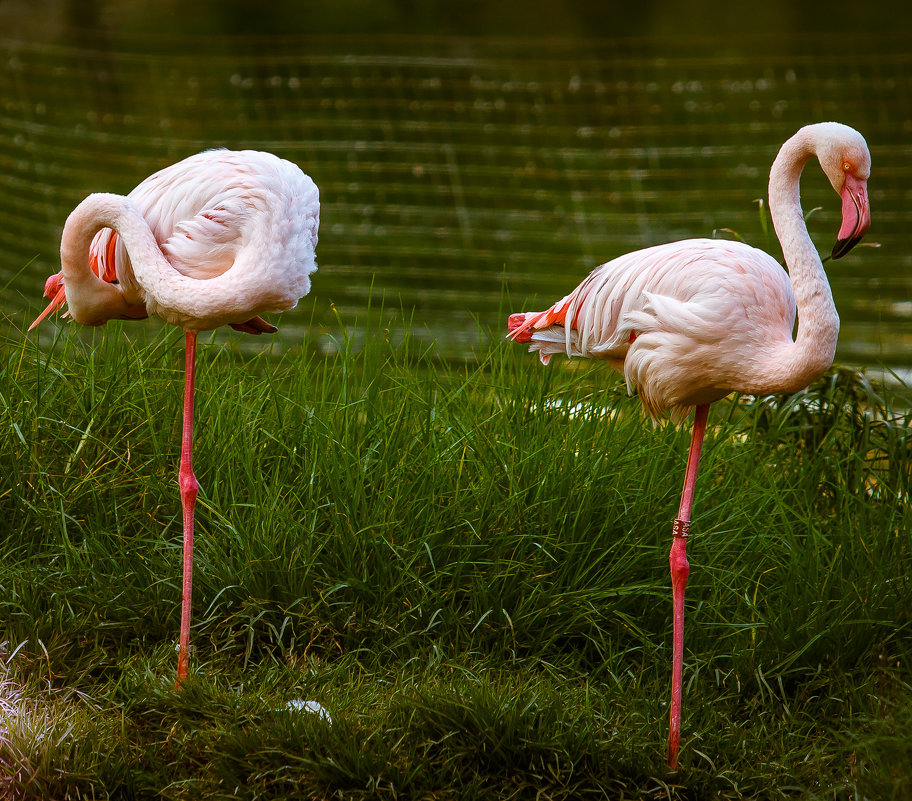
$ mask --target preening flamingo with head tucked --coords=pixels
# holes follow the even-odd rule
[[[278,330],[258,315],[289,310],[310,290],[310,275],[316,270],[315,255],[319,223],[319,198],[316,184],[294,164],[265,152],[212,150],[197,154],[145,178],[129,195],[91,194],[67,218],[61,241],[61,272],[48,278],[44,292],[52,301],[28,330],[66,302],[69,318],[92,327],[112,320],[157,316],[185,330],[186,360],[183,428],[179,480],[183,514],[183,582],[177,684],[188,675],[192,586],[194,509],[199,487],[192,465],[196,333],[226,325],[251,334],[271,333]]]
[[[871,223],[866,184],[870,173],[870,155],[864,138],[853,128],[831,122],[805,126],[783,144],[771,168],[768,204],[789,272],[767,253],[738,242],[703,239],[685,240],[628,253],[596,268],[576,289],[545,311],[513,314],[508,320],[509,338],[528,343],[546,365],[554,353],[602,359],[623,374],[630,390],[636,389],[645,410],[655,421],[667,410],[676,422],[696,406],[690,450],[678,516],[674,523],[670,563],[673,594],[673,665],[667,764],[677,767],[680,732],[683,660],[684,593],[689,571],[686,547],[698,463],[710,404],[733,392],[755,395],[800,391],[829,368],[835,355],[839,320],[822,263],[808,233],[800,205],[799,181],[804,165],[814,154],[842,202],[842,221],[831,257],[842,257],[862,238]],[[793,340],[796,309],[799,323]]]

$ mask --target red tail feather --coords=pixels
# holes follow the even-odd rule
[[[531,342],[534,329],[541,329],[553,325],[565,325],[566,313],[569,303],[562,301],[545,311],[537,313],[518,313],[510,315],[508,319],[508,333],[515,342]],[[573,323],[574,329],[579,313],[578,311]]]
[[[516,313],[510,315],[508,319],[508,332],[515,342],[527,342],[531,341],[531,333],[525,324],[527,315],[524,313]]]

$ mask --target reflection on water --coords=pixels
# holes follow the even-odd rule
[[[123,39],[85,48],[0,40],[0,281],[11,281],[2,308],[21,326],[26,304],[37,310],[45,276],[56,269],[60,228],[69,210],[89,191],[126,191],[159,167],[211,146],[267,149],[300,164],[321,187],[323,218],[313,295],[284,320],[283,336],[297,340],[313,322],[319,330],[333,330],[337,311],[344,323],[367,320],[367,302],[373,294],[372,315],[414,314],[422,336],[437,338],[444,353],[461,356],[477,342],[477,321],[500,328],[505,292],[512,308],[558,298],[592,267],[633,248],[730,229],[779,256],[778,244],[766,234],[756,200],[765,194],[769,167],[779,144],[804,123],[836,118],[861,130],[872,148],[874,170],[869,186],[873,222],[868,239],[881,248],[858,248],[843,261],[827,264],[843,325],[838,358],[844,362],[912,367],[912,253],[907,246],[912,122],[912,36],[857,38],[833,53],[831,38],[806,38],[797,54],[764,42],[738,55],[705,55],[705,47],[649,41],[324,38],[210,40],[163,55],[165,43]],[[805,208],[822,207],[809,221],[820,252],[829,253],[838,226],[839,200],[816,167],[805,173],[802,196]]]

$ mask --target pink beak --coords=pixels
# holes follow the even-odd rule
[[[63,282],[62,273],[58,273],[48,277],[45,287],[44,293],[45,297],[51,298],[51,302],[45,309],[32,323],[29,327],[28,331],[32,330],[51,313],[59,309],[66,300],[65,288]]]
[[[861,239],[867,231],[870,225],[870,211],[867,194],[866,181],[847,172],[841,193],[842,201],[842,223],[837,236],[837,241],[832,252],[832,259],[840,258],[850,251]]]

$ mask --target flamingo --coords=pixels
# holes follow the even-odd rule
[[[644,411],[656,423],[666,412],[677,424],[695,407],[691,442],[678,515],[674,522],[669,559],[673,600],[673,642],[670,716],[666,763],[672,770],[677,769],[682,697],[684,598],[689,569],[686,552],[697,471],[710,404],[733,392],[755,395],[798,392],[829,368],[835,355],[839,320],[823,266],[806,228],[799,198],[799,179],[805,163],[814,155],[842,202],[842,221],[831,258],[841,258],[863,237],[871,224],[866,184],[870,174],[870,155],[864,138],[852,128],[832,121],[804,126],[783,144],[769,172],[769,207],[788,270],[763,251],[735,241],[692,239],[655,246],[625,254],[596,268],[577,288],[545,311],[512,314],[508,320],[509,339],[529,343],[545,365],[555,353],[603,360],[625,376],[628,391],[637,390]],[[797,309],[799,327],[792,338]]]
[[[181,616],[176,687],[188,676],[193,564],[194,507],[200,486],[193,470],[193,425],[196,334],[225,325],[250,334],[273,333],[278,329],[258,315],[292,309],[310,289],[310,274],[314,272],[319,222],[319,198],[316,184],[293,163],[266,152],[215,149],[193,155],[146,178],[127,196],[104,193],[89,194],[67,217],[61,240],[61,271],[47,279],[44,295],[52,300],[30,327],[30,331],[66,301],[70,319],[94,327],[113,319],[140,319],[152,314],[185,330],[185,382],[181,453],[178,477],[183,517],[183,571]]]

